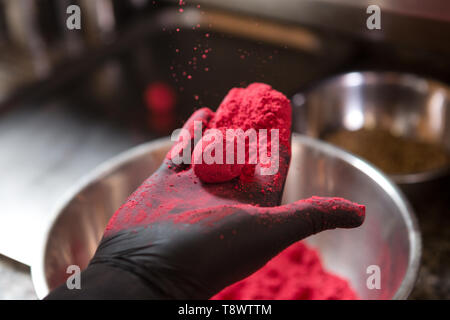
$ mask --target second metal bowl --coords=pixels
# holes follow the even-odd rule
[[[414,75],[389,72],[353,72],[336,76],[321,83],[310,90],[305,94],[297,94],[292,99],[294,110],[294,131],[319,138],[340,129],[353,130],[364,128],[371,129],[375,128],[385,130],[399,136],[424,141],[431,144],[442,146],[450,151],[450,89],[445,85],[435,81],[424,79]],[[407,191],[412,185],[430,182],[449,176],[450,168],[446,166],[435,170],[418,173],[391,175],[390,177]]]

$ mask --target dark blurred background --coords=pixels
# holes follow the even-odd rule
[[[194,109],[205,106],[215,109],[230,88],[257,81],[266,82],[290,97],[335,74],[355,70],[386,70],[412,73],[450,83],[450,3],[446,1],[372,1],[240,0],[222,1],[82,0],[0,0],[0,201],[3,207],[0,228],[0,252],[27,265],[30,261],[30,244],[46,226],[48,215],[55,203],[73,183],[103,161],[131,147],[154,138],[167,135],[180,126]],[[412,298],[449,298],[450,276],[448,266],[448,204],[416,205],[424,237],[424,257],[426,261]],[[3,257],[0,263],[0,298],[32,298],[27,268]],[[366,9],[369,4],[379,4],[382,10],[382,30],[366,29]],[[68,30],[66,26],[66,7],[76,3],[81,9],[81,30]]]

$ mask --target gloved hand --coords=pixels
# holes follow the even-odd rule
[[[207,299],[226,287],[250,275],[290,244],[323,230],[338,228],[352,228],[361,225],[364,219],[364,207],[339,198],[321,198],[315,197],[286,205],[279,206],[290,160],[290,151],[280,145],[280,165],[277,175],[260,176],[257,169],[251,181],[243,182],[238,178],[221,184],[206,184],[201,182],[193,172],[192,167],[184,164],[174,165],[169,155],[158,170],[142,184],[112,218],[92,261],[81,276],[82,290],[69,290],[62,286],[51,293],[47,299],[76,298],[192,299]],[[205,127],[215,113],[205,108],[194,113],[183,127],[193,133],[194,120],[203,121]]]

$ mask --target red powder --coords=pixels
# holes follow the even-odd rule
[[[269,85],[261,83],[254,83],[245,88],[232,88],[224,99],[216,112],[215,116],[209,124],[209,128],[240,128],[245,131],[251,128],[256,130],[263,129],[280,129],[280,142],[290,147],[291,117],[291,108],[290,101],[281,93],[272,89]]]
[[[115,214],[107,226],[107,233],[126,228],[143,225],[148,226],[155,222],[170,221],[180,225],[193,224],[211,225],[236,212],[231,208],[227,210],[220,210],[220,206],[226,205],[226,196],[218,203],[218,198],[213,194],[201,191],[195,187],[199,178],[211,182],[221,182],[238,176],[241,171],[240,180],[251,177],[252,170],[245,170],[247,166],[239,167],[224,165],[212,165],[198,166],[194,164],[193,168],[196,176],[189,171],[183,171],[173,175],[168,175],[163,183],[158,179],[156,174],[142,185]],[[262,268],[247,278],[228,287],[216,295],[211,299],[358,299],[357,295],[345,280],[324,270],[317,252],[302,243],[295,243],[270,261]],[[211,121],[203,120],[203,126],[207,129],[241,129],[245,131],[249,129],[279,129],[279,138],[280,146],[290,153],[291,108],[289,100],[283,95],[264,84],[256,83],[244,88],[232,89],[222,102],[216,113],[206,109],[201,109],[196,112],[206,112]],[[319,208],[324,208],[324,212],[339,214],[341,208],[344,212],[347,204],[341,199],[320,199],[315,197],[297,202],[295,206],[301,208],[302,204]],[[235,197],[241,189],[225,190],[230,186],[224,183],[222,193],[229,196],[231,205],[236,205]],[[277,184],[285,180],[279,172],[272,183],[274,189]],[[185,125],[193,137],[194,122]],[[285,211],[286,207],[262,209],[260,210]],[[154,106],[154,92],[149,92],[149,101]],[[178,213],[181,208],[197,208],[183,213]],[[364,209],[361,205],[358,212],[364,215]],[[238,206],[245,210],[246,203]],[[162,92],[157,90],[156,98]],[[220,189],[221,185],[213,186]],[[270,190],[260,190],[264,193]],[[234,188],[241,188],[240,184]]]
[[[267,149],[270,153],[271,144],[270,129],[279,129],[279,143],[290,151],[291,106],[289,100],[281,93],[273,89],[269,85],[260,83],[254,83],[245,88],[233,88],[227,95],[222,102],[208,126],[209,129],[219,129],[223,131],[226,129],[241,129],[245,132],[249,129],[255,129],[258,134],[261,129],[267,129]],[[212,183],[218,183],[230,180],[238,176],[243,169],[241,165],[219,164],[207,164],[203,163],[202,165],[193,164],[194,171],[202,181]],[[250,145],[246,149],[258,150],[258,146]],[[203,145],[203,149],[208,148]]]
[[[226,130],[220,130],[215,133],[205,134],[202,139],[202,143],[198,143],[194,149],[192,156],[193,169],[195,173],[203,182],[214,183],[225,182],[241,175],[241,173],[245,165],[244,163],[238,164],[236,151],[234,153],[233,164],[227,164],[226,153],[227,145],[230,145],[235,151],[237,140],[235,139],[227,139]],[[204,155],[211,155],[211,157],[215,157],[215,147],[215,146],[221,143],[222,156],[216,158],[220,158],[221,163],[216,163],[206,164]],[[204,159],[201,162],[200,159]]]
[[[148,109],[152,111],[157,114],[163,114],[170,113],[174,109],[176,100],[175,94],[172,88],[168,85],[164,83],[160,82],[154,82],[156,83],[149,84],[145,92],[145,101]]]
[[[297,242],[286,249],[270,261],[262,268],[248,277],[226,288],[211,298],[214,300],[242,300],[244,299],[253,300],[355,300],[359,298],[347,281],[329,272],[325,271],[321,263],[320,257],[317,251],[308,247],[301,242]]]

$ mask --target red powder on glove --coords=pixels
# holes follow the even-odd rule
[[[241,129],[245,132],[249,129],[254,129],[258,134],[260,129],[267,129],[267,149],[270,155],[271,143],[270,129],[279,129],[279,144],[290,150],[291,107],[290,102],[283,94],[273,89],[269,85],[260,83],[254,83],[245,88],[233,88],[224,99],[209,124],[207,129],[218,129],[225,132],[225,129]],[[193,163],[193,169],[196,174],[202,181],[212,183],[218,183],[230,180],[240,175],[242,171],[246,174],[251,174],[251,170],[243,170],[244,166],[237,164],[235,160],[234,164],[219,164],[215,163],[209,164],[204,163],[200,164]],[[246,162],[248,165],[248,150],[259,150],[257,146],[247,144],[247,149]],[[196,148],[197,153],[211,146],[203,146],[203,140],[201,145]],[[245,168],[252,168],[250,165]]]
[[[297,242],[280,253],[259,270],[248,277],[226,288],[211,298],[213,300],[240,300],[244,299],[255,300],[355,300],[359,298],[347,281],[335,275],[324,270],[318,253],[316,250],[309,248],[301,242]]]

